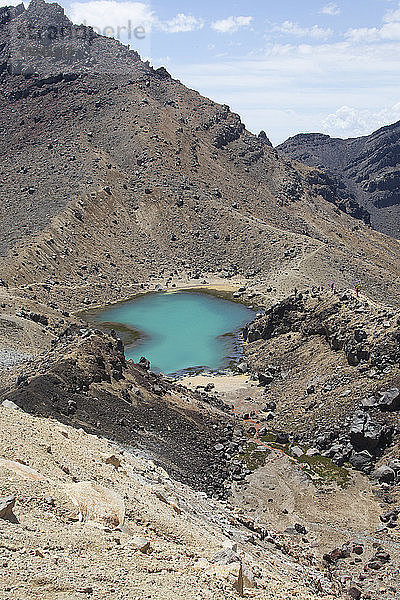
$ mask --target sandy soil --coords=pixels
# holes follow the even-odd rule
[[[212,383],[216,392],[226,394],[246,390],[246,392],[251,392],[256,385],[248,375],[225,375],[203,374],[198,375],[190,375],[179,378],[179,382],[190,389],[195,389],[200,386],[204,387]]]
[[[256,573],[257,588],[247,588],[246,597],[263,600],[313,600],[318,580],[326,591],[320,598],[330,598],[330,585],[316,568],[305,570],[283,553],[266,548],[258,539],[249,544],[249,531],[240,525],[226,505],[209,499],[170,479],[163,469],[94,436],[47,419],[35,418],[22,412],[0,406],[1,429],[0,434],[0,497],[15,495],[14,522],[0,519],[2,554],[0,569],[0,600],[76,600],[88,597],[100,600],[202,600],[218,600],[238,597],[232,587],[240,567],[237,562],[225,567],[212,562],[212,557],[225,546],[237,543],[249,569]],[[144,552],[139,551],[137,536],[144,537],[151,547]],[[121,528],[115,528],[119,520]]]

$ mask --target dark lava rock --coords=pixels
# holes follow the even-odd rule
[[[348,598],[352,600],[360,600],[361,596],[362,598],[362,593],[359,589],[355,587],[350,587],[347,593]]]
[[[141,357],[138,364],[140,367],[147,371],[150,369],[150,361],[144,357]]]
[[[397,521],[400,513],[400,508],[396,508],[392,510],[385,513],[380,516],[380,520],[384,523],[386,523],[390,521]]]
[[[359,470],[365,471],[369,471],[372,466],[373,456],[367,451],[365,450],[361,452],[355,452],[351,455],[349,463],[355,468]]]
[[[268,372],[264,373],[258,373],[258,378],[260,385],[264,386],[268,385],[272,382],[274,378],[272,374]]]
[[[276,434],[275,443],[282,445],[285,445],[289,443],[289,434],[288,434],[284,432],[279,432]]]
[[[323,555],[323,558],[327,563],[332,564],[336,563],[337,561],[341,559],[348,558],[350,554],[348,550],[348,549],[341,548],[336,548],[330,552]]]
[[[304,312],[304,300],[299,296],[291,296],[280,302],[268,309],[265,316],[255,320],[244,328],[243,333],[244,340],[250,343],[262,339],[267,340],[274,336],[284,334],[300,327],[299,318],[299,313]]]
[[[391,483],[393,482],[395,478],[395,471],[386,465],[383,465],[379,467],[372,473],[371,477],[376,480],[377,480],[381,483]]]
[[[391,411],[400,410],[400,391],[398,388],[394,387],[382,393],[379,399],[378,403],[379,407],[383,410]]]
[[[384,427],[372,421],[368,414],[362,411],[360,411],[355,414],[350,431],[350,441],[354,448],[358,450],[364,450],[373,451],[381,444],[384,433]]]
[[[294,526],[295,530],[299,533],[306,536],[307,532],[306,528],[302,525],[298,523],[297,522]]]

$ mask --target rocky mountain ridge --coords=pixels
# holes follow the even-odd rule
[[[112,39],[85,35],[85,41],[107,63],[104,68],[85,67],[81,60],[67,64],[60,55],[47,63],[51,72],[41,74],[41,58],[32,71],[13,70],[9,39],[14,22],[28,17],[40,32],[56,18],[65,21],[62,11],[39,0],[18,15],[11,10],[1,26],[3,61],[0,90],[3,106],[0,121],[0,147],[2,151],[1,185],[5,200],[1,207],[1,252],[5,259],[0,266],[0,277],[12,288],[24,287],[23,295],[47,304],[51,299],[67,307],[72,296],[79,307],[86,298],[90,303],[120,298],[135,292],[135,284],[174,274],[222,273],[264,279],[281,277],[288,293],[298,278],[298,283],[326,285],[332,278],[347,288],[358,282],[377,295],[396,298],[393,286],[398,276],[392,256],[398,253],[398,242],[379,236],[338,209],[335,194],[325,177],[311,169],[284,160],[262,139],[247,132],[238,115],[188,89],[161,69],[155,70]],[[52,48],[51,44],[35,38],[35,44]],[[57,36],[55,44],[69,43]],[[113,58],[113,69],[108,68],[110,54]]]
[[[398,238],[400,234],[399,224],[400,220],[399,172],[400,156],[400,121],[391,125],[383,127],[369,135],[358,138],[341,139],[322,134],[300,134],[290,138],[278,146],[278,150],[286,156],[322,170],[335,182],[339,196],[346,202],[358,205],[364,213],[359,217],[369,220],[375,229]]]

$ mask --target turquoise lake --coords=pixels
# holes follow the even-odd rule
[[[241,344],[238,334],[240,329],[248,322],[253,320],[255,313],[243,305],[201,293],[188,292],[146,294],[129,302],[121,304],[97,314],[95,320],[103,322],[121,324],[126,327],[141,331],[142,337],[135,343],[125,348],[126,358],[136,362],[144,355],[151,363],[151,369],[169,374],[188,369],[202,368],[210,370],[216,370],[228,366],[231,361],[238,358],[241,352]]]

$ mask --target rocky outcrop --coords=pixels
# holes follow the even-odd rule
[[[318,453],[340,467],[349,462],[354,468],[370,474],[376,462],[389,451],[394,440],[399,438],[396,413],[400,408],[400,396],[397,384],[400,377],[400,351],[399,324],[395,313],[379,311],[352,291],[324,291],[315,289],[299,291],[268,309],[245,328],[244,333],[247,366],[264,390],[266,402],[263,412],[261,436],[273,431],[279,443],[288,444],[292,456],[302,455],[301,442],[310,448],[310,458]],[[387,476],[393,484],[399,480],[396,472]],[[312,360],[316,352],[320,360]],[[384,386],[378,381],[388,381]],[[384,473],[377,479],[386,477]]]
[[[389,365],[397,365],[400,361],[400,334],[397,327],[386,333],[384,343],[375,336],[375,342],[371,344],[371,335],[367,334],[360,324],[351,326],[343,324],[340,313],[348,307],[353,314],[357,316],[357,311],[363,312],[362,303],[350,294],[343,293],[334,295],[330,303],[317,302],[309,307],[311,298],[318,299],[318,292],[307,291],[295,294],[274,305],[244,328],[243,335],[246,342],[250,343],[260,340],[266,340],[292,332],[300,332],[305,337],[317,335],[322,337],[326,340],[333,351],[340,351],[344,353],[349,365],[356,366],[363,362],[367,362],[382,371]],[[380,322],[383,331],[389,324],[382,315]],[[372,324],[365,322],[367,328]]]
[[[360,220],[369,225],[371,224],[371,216],[369,212],[358,203],[355,197],[346,187],[342,181],[338,178],[321,171],[316,170],[308,174],[307,181],[315,189],[316,193],[320,195],[327,201],[335,205],[341,211],[348,214],[354,218]]]
[[[135,51],[131,51],[116,40],[98,35],[91,27],[72,24],[61,6],[56,3],[47,3],[43,0],[33,0],[26,9],[23,4],[16,7],[5,7],[0,10],[0,63],[7,72],[13,75],[21,75],[27,79],[45,75],[50,77],[57,73],[87,73],[92,69],[96,69],[100,72],[114,72],[113,69],[128,73],[134,63],[138,62],[139,56]],[[112,59],[118,54],[118,62]],[[144,64],[142,72],[146,71]],[[158,75],[164,77],[163,72]],[[152,71],[148,66],[147,71]]]
[[[299,316],[304,310],[304,302],[301,294],[298,296],[292,296],[274,305],[266,311],[265,316],[260,316],[254,321],[246,326],[243,331],[243,335],[244,341],[250,343],[261,339],[264,340],[270,339],[274,335],[278,336],[300,327],[300,320]]]

